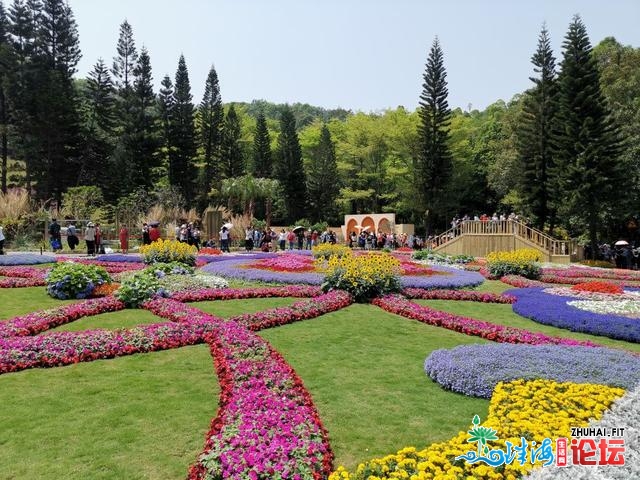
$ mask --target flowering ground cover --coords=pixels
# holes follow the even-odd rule
[[[435,311],[396,295],[374,301],[394,315],[372,305],[352,305],[351,297],[340,290],[322,294],[316,286],[293,286],[245,289],[195,290],[144,302],[146,321],[158,316],[157,322],[113,331],[56,332],[35,334],[50,325],[48,321],[5,322],[9,329],[27,328],[23,336],[10,336],[0,339],[0,369],[7,372],[36,367],[48,367],[122,356],[144,357],[140,353],[185,347],[206,341],[214,361],[221,387],[220,410],[211,423],[208,435],[198,428],[194,435],[206,444],[200,455],[190,457],[179,475],[157,474],[159,478],[183,477],[190,462],[190,478],[296,478],[326,478],[331,470],[332,449],[338,454],[338,464],[351,465],[409,444],[423,445],[448,439],[466,426],[473,415],[486,413],[486,400],[468,398],[444,390],[424,377],[422,362],[429,351],[477,341],[473,335],[510,342],[593,345],[585,340],[558,338],[531,331]],[[501,307],[481,302],[510,302],[509,296],[452,292],[441,293],[413,292],[414,296],[453,298],[471,306]],[[254,313],[242,312],[242,300],[275,296],[292,303]],[[183,303],[206,301],[211,306],[235,297],[237,312],[226,320],[215,314],[203,312],[198,303]],[[536,381],[534,391],[548,392],[545,400],[577,407],[544,382]],[[577,390],[572,386],[563,388],[574,395],[599,395],[600,400],[611,390]],[[211,262],[207,267],[237,262],[231,255],[222,255],[223,260]],[[599,416],[600,405],[587,401],[582,407]],[[99,316],[128,316],[140,310],[126,310]],[[210,418],[215,415],[215,397],[209,400]],[[30,374],[34,371],[1,375],[8,378]],[[504,405],[521,397],[510,393]],[[408,322],[395,313],[425,322]],[[270,257],[246,258],[242,261],[261,261]],[[330,446],[323,424],[327,425],[332,441]],[[266,329],[259,336],[249,331]],[[6,393],[0,387],[0,403]],[[273,348],[260,337],[273,341]],[[90,308],[87,304],[69,310]],[[299,322],[309,318],[319,318],[311,322]],[[498,414],[505,418],[505,406]],[[555,428],[554,423],[539,427]]]
[[[544,289],[539,287],[533,287],[508,291],[509,295],[513,295],[519,300],[511,306],[517,314],[543,324],[551,325],[577,332],[583,332],[595,335],[600,335],[615,339],[619,339],[631,342],[640,343],[640,324],[637,320],[614,314],[601,314],[576,308],[567,303],[577,299],[571,296],[556,295],[545,293]]]
[[[56,262],[56,257],[48,254],[43,255],[27,253],[8,253],[10,254],[0,255],[0,266],[30,265],[54,263]]]
[[[504,344],[458,346],[452,349],[442,349],[432,352],[426,360],[424,366],[426,374],[445,388],[467,395],[490,398],[498,382],[519,379],[531,380],[541,378],[564,382],[599,384],[631,389],[640,384],[640,357],[615,349],[572,346],[546,345],[539,346]]]
[[[46,283],[45,278],[46,270],[38,268],[19,266],[10,266],[8,267],[0,267],[0,288],[10,288],[27,287],[44,286]]]

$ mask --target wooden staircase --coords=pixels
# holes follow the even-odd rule
[[[495,251],[511,251],[522,248],[532,248],[541,252],[543,261],[558,263],[570,263],[577,250],[575,242],[554,239],[548,235],[521,222],[513,220],[497,221],[474,221],[462,221],[457,227],[452,228],[431,240],[431,248],[435,252],[453,255],[464,254],[479,257],[485,257],[489,253]]]

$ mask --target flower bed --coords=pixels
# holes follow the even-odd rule
[[[447,389],[470,396],[490,398],[495,387],[499,382],[519,379],[532,380],[540,378],[563,382],[600,384],[625,388],[633,388],[640,383],[640,357],[619,350],[577,346],[541,345],[487,344],[483,345],[463,345],[450,349],[434,350],[425,361],[424,368],[429,377]]]
[[[538,287],[543,287],[547,285],[540,281],[528,279],[524,277],[517,275],[507,275],[500,278],[502,282],[517,288]]]
[[[581,283],[577,284],[572,287],[571,286],[572,290],[582,292],[592,292],[610,294],[623,294],[623,288],[618,285],[609,282],[595,281],[588,281],[590,282]]]
[[[556,277],[566,279],[576,278],[581,279],[604,279],[621,280],[640,281],[640,272],[631,270],[613,269],[605,269],[586,267],[571,266],[567,268],[546,267],[542,270],[543,275]]]
[[[400,296],[390,295],[380,298],[374,299],[372,303],[389,312],[413,319],[432,325],[445,328],[469,335],[477,336],[501,343],[523,343],[535,345],[546,344],[597,346],[593,342],[582,341],[565,338],[548,336],[541,333],[532,332],[527,330],[490,323],[435,310],[431,308],[416,304]]]
[[[535,287],[523,289],[510,290],[506,293],[516,296],[517,301],[512,308],[515,313],[540,323],[566,329],[573,331],[605,336],[610,338],[623,340],[640,343],[640,324],[637,320],[618,315],[595,313],[578,309],[568,304],[567,302],[577,300],[573,297],[547,294],[542,287]]]
[[[23,336],[27,336],[34,335],[61,325],[69,323],[83,317],[97,315],[102,313],[120,310],[125,308],[124,304],[112,297],[106,297],[104,298],[87,300],[72,304],[35,312],[13,318],[6,321],[0,322],[0,337]]]
[[[45,286],[46,284],[45,276],[47,272],[45,269],[19,266],[11,266],[9,267],[0,267],[0,288],[19,288],[26,287]]]
[[[279,283],[297,284],[318,285],[322,284],[323,276],[320,274],[311,272],[305,273],[279,272],[250,268],[249,265],[253,262],[254,258],[248,259],[244,256],[239,255],[235,257],[222,257],[228,259],[225,261],[210,263],[202,268],[203,271],[221,276],[227,278],[235,278],[253,281],[259,281]]]
[[[251,314],[244,314],[230,318],[254,331],[258,331],[264,329],[287,324],[303,320],[315,318],[327,313],[349,306],[353,301],[352,297],[349,293],[338,290],[329,292],[320,296],[295,303],[288,307],[283,307],[271,309]]]
[[[187,324],[178,324],[169,322],[141,326],[124,330],[92,330],[80,332],[58,332],[34,336],[0,338],[0,374],[32,368],[40,368],[53,367],[147,352],[176,348],[203,342],[205,334],[211,330],[213,326],[203,323],[191,322]]]
[[[505,439],[516,445],[522,437],[540,444],[544,438],[569,437],[571,427],[585,427],[590,419],[598,419],[609,406],[624,393],[624,389],[587,384],[559,383],[547,380],[524,381],[519,380],[507,383],[499,383],[495,389],[490,403],[488,417],[482,426],[495,429],[499,439],[490,442],[490,448],[506,448]],[[475,449],[475,445],[468,442],[469,433],[461,432],[448,442],[438,443],[419,451],[412,447],[404,448],[395,454],[361,463],[353,474],[341,467],[330,476],[328,480],[368,480],[446,478],[456,479],[460,478],[512,480],[533,469],[534,465],[527,462],[521,467],[517,461],[497,470],[482,464],[471,464],[453,461],[457,457]]]
[[[402,276],[400,280],[402,287],[407,288],[438,289],[454,289],[478,286],[484,282],[484,277],[477,272],[467,271],[441,266],[435,266],[431,268],[436,274],[429,276]]]
[[[406,288],[401,292],[404,297],[412,299],[435,300],[444,300],[471,301],[485,303],[511,304],[517,301],[515,297],[508,295],[466,290],[439,290],[441,289],[428,290],[412,288]]]
[[[51,255],[44,255],[23,253],[0,255],[0,266],[7,266],[30,265],[54,263],[56,262],[56,257]]]
[[[143,256],[139,254],[103,254],[95,257],[95,260],[100,262],[119,263],[143,263]]]
[[[251,263],[247,265],[247,268],[253,268],[278,272],[307,272],[315,270],[313,259],[305,256],[290,254],[286,254],[277,257],[259,260]]]
[[[130,271],[136,271],[147,267],[145,264],[140,262],[135,262],[103,261],[92,259],[84,259],[72,257],[57,257],[58,262],[72,262],[87,265],[93,265],[101,267],[111,274],[115,274]]]
[[[193,302],[217,300],[280,297],[291,297],[302,298],[317,297],[323,293],[319,287],[315,286],[286,286],[282,287],[268,287],[254,288],[232,289],[203,289],[195,291],[189,291],[177,292],[171,295],[172,299],[182,302]]]
[[[309,394],[296,374],[280,355],[271,348],[267,342],[234,322],[225,322],[215,333],[207,338],[210,344],[221,389],[218,415],[212,422],[206,441],[204,451],[189,471],[188,479],[233,478],[264,479],[325,478],[331,470],[333,455],[329,445],[327,433],[322,424]]]

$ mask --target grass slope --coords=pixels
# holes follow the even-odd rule
[[[474,414],[487,417],[488,400],[471,398],[445,391],[427,377],[423,370],[424,360],[431,350],[469,343],[481,343],[482,340],[402,318],[369,305],[354,305],[347,308],[316,319],[264,331],[259,333],[280,351],[301,377],[312,394],[323,421],[329,432],[336,459],[336,467],[341,464],[351,468],[373,456],[385,455],[407,446],[425,447],[434,441],[442,441],[467,428]]]
[[[185,477],[188,468],[202,449],[211,418],[215,416],[219,391],[208,348],[203,345],[50,369],[35,369],[0,376],[0,423],[2,430],[0,437],[0,478],[7,479],[177,479]]]

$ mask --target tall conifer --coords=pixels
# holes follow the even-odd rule
[[[169,183],[178,187],[189,205],[193,205],[194,199],[195,177],[196,170],[194,164],[196,153],[194,117],[194,109],[189,78],[185,58],[181,54],[175,77],[174,92],[173,96],[175,103],[172,109],[170,128],[169,173]]]
[[[302,153],[296,129],[296,122],[291,108],[287,104],[282,109],[280,121],[280,134],[278,140],[277,158],[274,167],[274,176],[280,183],[283,189],[287,216],[286,221],[292,222],[305,217],[306,209],[306,176],[303,166]]]
[[[202,207],[205,204],[213,183],[219,176],[221,150],[223,131],[224,114],[218,78],[215,68],[212,66],[209,71],[205,85],[205,91],[199,109],[200,120],[199,127],[200,142],[203,149],[203,157],[204,167],[202,172],[201,187]]]
[[[272,156],[270,138],[266,120],[262,111],[257,115],[254,139],[253,150],[252,173],[254,177],[261,178],[271,178],[273,175]]]
[[[557,162],[552,173],[558,179],[563,195],[562,212],[568,225],[570,218],[579,220],[571,227],[573,234],[587,234],[593,251],[597,251],[598,239],[603,223],[615,208],[621,207],[627,186],[627,178],[624,166],[618,159],[621,148],[619,130],[612,119],[600,87],[599,74],[585,26],[579,16],[575,16],[565,37],[563,56],[559,78],[559,99],[558,130],[555,136]]]
[[[529,207],[535,225],[541,230],[551,215],[555,211],[554,201],[559,199],[553,181],[549,179],[549,172],[553,167],[553,151],[551,141],[552,132],[555,127],[558,107],[558,101],[555,66],[555,62],[547,29],[544,25],[539,36],[537,49],[531,59],[534,66],[534,71],[538,76],[529,78],[535,86],[524,96],[522,114],[518,122],[517,145],[522,174],[520,190],[524,203]],[[554,222],[551,217],[552,228]]]
[[[416,178],[419,187],[420,213],[424,214],[426,233],[430,233],[437,219],[442,218],[444,212],[439,211],[444,199],[452,171],[452,161],[448,143],[449,137],[450,111],[447,100],[448,92],[446,78],[446,73],[443,62],[443,52],[436,37],[431,48],[423,77],[424,81],[418,109],[420,124],[418,133],[419,137],[419,148],[415,166]]]
[[[335,152],[335,147],[331,138],[330,132],[326,124],[322,128],[319,143],[313,150],[310,161],[307,179],[309,198],[309,211],[312,221],[316,222],[327,219],[331,220],[335,219],[336,211],[336,199],[339,193],[340,185]]]
[[[241,137],[241,122],[232,103],[229,108],[224,123],[222,145],[222,157],[223,173],[225,178],[234,178],[245,174],[245,168],[243,154],[240,143]]]

